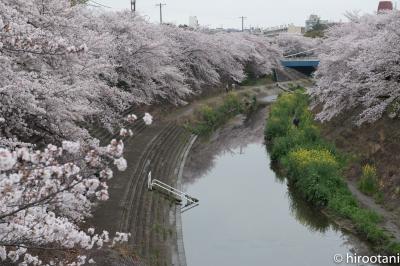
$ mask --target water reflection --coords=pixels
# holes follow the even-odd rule
[[[306,203],[298,192],[294,190],[292,186],[288,186],[288,194],[290,206],[290,211],[293,216],[299,222],[304,226],[305,226],[311,231],[317,232],[326,233],[327,231],[332,225],[327,217],[317,210]]]
[[[325,215],[309,204],[304,200],[299,192],[292,185],[287,183],[287,179],[283,173],[283,171],[277,163],[271,162],[270,168],[276,173],[276,181],[283,184],[287,184],[287,196],[289,200],[289,207],[291,215],[299,222],[304,226],[305,226],[312,231],[324,233],[328,230],[330,226],[333,226],[329,220]]]
[[[263,144],[263,133],[266,110],[261,110],[248,120],[239,117],[229,125],[218,132],[210,139],[203,141],[195,147],[184,170],[184,185],[189,194],[200,198],[200,206],[183,215],[183,231],[187,261],[189,266],[218,265],[240,266],[245,265],[255,266],[259,265],[288,266],[322,266],[335,265],[332,258],[334,254],[344,254],[357,251],[358,254],[365,254],[367,247],[358,239],[339,230],[323,215],[318,210],[311,207],[294,191],[283,176],[279,176],[268,166],[269,156]]]
[[[228,125],[219,130],[209,138],[201,139],[196,142],[187,160],[184,173],[183,174],[183,186],[193,183],[198,179],[208,174],[210,170],[214,168],[216,159],[219,155],[241,153],[250,144],[258,143],[262,144],[264,140],[263,138],[264,134],[266,109],[263,108],[247,119],[243,116],[239,115]]]

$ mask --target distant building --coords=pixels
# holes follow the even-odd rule
[[[330,23],[326,20],[321,20],[319,16],[314,14],[310,15],[309,19],[306,20],[305,25],[305,30],[306,32],[311,30],[318,24],[324,25],[328,25]]]
[[[213,29],[209,29],[210,34],[211,33],[224,32],[228,33],[237,32],[241,32],[241,30],[234,28],[227,28],[220,27]]]
[[[248,29],[244,29],[245,32],[248,32],[255,35],[262,35],[263,33],[261,28],[257,27],[250,26]]]
[[[288,25],[287,33],[292,34],[303,34],[305,32],[305,28],[300,26],[296,26],[292,24]]]
[[[288,29],[288,26],[286,25],[281,25],[279,26],[272,27],[266,28],[264,29],[263,34],[270,37],[279,35],[279,34],[283,33],[287,33]]]
[[[393,10],[393,5],[392,1],[380,1],[378,7],[378,13],[386,11],[390,11]]]
[[[296,26],[292,24],[287,24],[289,25],[284,25],[273,27],[267,28],[263,30],[263,34],[270,37],[275,36],[276,36],[282,33],[297,34],[302,34],[305,32],[305,28],[300,26]]]
[[[189,19],[189,27],[193,28],[197,28],[199,27],[199,23],[197,17],[195,16],[190,16]]]

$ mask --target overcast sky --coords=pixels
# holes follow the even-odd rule
[[[345,19],[343,15],[345,11],[349,11],[358,10],[362,13],[373,13],[377,8],[379,0],[161,0],[167,5],[163,8],[164,12],[164,21],[179,24],[188,24],[189,16],[197,16],[200,24],[204,26],[215,27],[224,27],[241,28],[240,16],[247,16],[246,27],[251,26],[269,27],[292,23],[299,25],[303,25],[306,18],[311,14],[315,14],[320,15],[322,19],[327,19],[331,21],[344,21]],[[137,10],[143,15],[147,15],[150,21],[155,22],[159,21],[159,9],[155,6],[158,1],[154,0],[137,0]],[[130,0],[94,0],[118,10],[130,8]]]

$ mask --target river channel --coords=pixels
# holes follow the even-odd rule
[[[322,266],[339,265],[334,262],[334,255],[339,254],[345,257],[347,253],[369,254],[368,245],[353,235],[341,230],[318,210],[306,203],[290,186],[285,178],[277,174],[273,169],[269,155],[263,140],[263,130],[265,125],[266,109],[262,109],[249,119],[239,117],[207,139],[198,141],[194,147],[184,169],[183,182],[184,190],[200,200],[200,205],[182,214],[183,234],[187,266],[266,266]]]

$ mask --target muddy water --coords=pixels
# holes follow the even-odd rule
[[[188,193],[200,199],[200,206],[182,214],[184,242],[188,266],[217,266],[221,265],[238,266],[256,266],[260,265],[283,266],[324,266],[335,265],[333,258],[335,254],[357,253],[363,255],[368,253],[368,247],[357,238],[342,231],[333,225],[325,216],[305,203],[288,185],[285,178],[277,176],[270,166],[270,158],[263,142],[263,134],[265,110],[261,110],[249,122],[239,117],[228,126],[217,133],[209,140],[197,143],[186,165],[184,173],[184,187]]]

